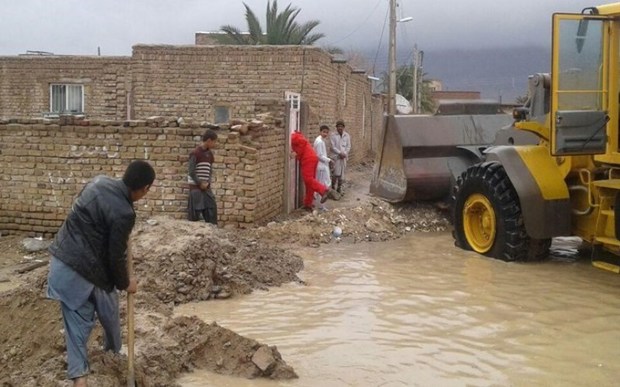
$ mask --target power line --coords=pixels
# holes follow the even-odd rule
[[[351,36],[361,28],[365,25],[366,21],[372,16],[374,12],[378,7],[384,0],[379,0],[368,16],[356,27],[347,35],[340,39],[330,44],[334,45],[341,42],[345,40]]]
[[[375,73],[375,67],[377,60],[383,37],[388,18],[389,9],[388,9],[385,16],[381,34],[380,37],[379,42],[375,56],[372,69],[373,69],[373,76]]]

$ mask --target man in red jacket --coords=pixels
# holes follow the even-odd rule
[[[302,134],[301,132],[294,132],[291,137],[291,144],[293,152],[300,163],[301,174],[304,182],[305,187],[304,208],[308,210],[312,210],[314,195],[317,191],[321,196],[321,203],[324,203],[327,199],[332,188],[327,187],[316,180],[316,170],[318,163],[318,158],[312,146]]]

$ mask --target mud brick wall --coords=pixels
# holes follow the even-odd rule
[[[284,100],[284,91],[299,91],[302,86],[304,74],[304,58],[308,49],[303,47],[245,46],[181,46],[159,45],[134,45],[132,59],[133,83],[133,106],[135,117],[146,117],[157,114],[185,117],[215,122],[215,106],[229,106],[231,117],[246,117],[254,112],[256,99],[277,99]]]
[[[102,174],[120,178],[129,162],[135,159],[147,159],[156,168],[157,180],[146,198],[134,204],[140,217],[164,214],[178,218],[186,218],[187,196],[187,162],[189,153],[198,145],[205,129],[197,123],[162,117],[154,117],[147,120],[125,121],[119,125],[117,121],[83,120],[62,117],[54,120],[34,119],[0,120],[0,232],[5,233],[23,233],[49,236],[55,233],[64,219],[75,196],[92,177]],[[263,126],[260,130],[244,135],[229,130],[218,130],[218,147],[215,151],[213,190],[217,198],[220,224],[226,227],[245,227],[270,218],[280,213],[282,209],[284,162],[281,156],[286,131],[283,127]],[[265,158],[278,157],[281,161],[271,160],[269,171],[260,167]]]
[[[343,119],[352,140],[352,146],[349,158],[352,163],[358,161],[368,154],[370,142],[371,114],[371,102],[370,85],[365,74],[353,74],[349,65],[345,63],[332,63],[330,56],[315,55],[309,58],[309,68],[313,69],[310,73],[308,81],[311,84],[320,84],[321,87],[314,88],[310,87],[305,90],[302,97],[309,105],[306,130],[309,138],[314,139],[319,133],[319,126],[326,123],[335,133],[335,122],[339,119]]]
[[[250,133],[256,146],[257,152],[257,161],[255,175],[257,179],[256,183],[257,197],[261,199],[256,203],[255,215],[258,222],[269,219],[283,212],[284,207],[285,175],[286,161],[289,157],[286,153],[287,130],[285,116],[286,104],[280,99],[257,101],[255,107],[255,115],[263,121],[265,126],[260,130]]]
[[[0,117],[42,117],[44,113],[50,111],[50,83],[75,83],[84,85],[84,110],[89,116],[101,118],[122,120],[126,119],[127,94],[129,89],[130,75],[130,58],[125,57],[47,56],[19,56],[15,57],[0,57]]]
[[[216,46],[134,45],[132,57],[40,56],[28,55],[24,56],[0,57],[0,117],[40,117],[49,110],[50,83],[76,83],[84,85],[85,114],[88,119],[123,120],[162,115],[215,123],[215,111],[218,106],[229,107],[231,119],[250,116],[257,108],[257,100],[284,100],[284,92],[300,92],[307,114],[302,121],[302,130],[310,138],[316,137],[320,124],[326,124],[333,128],[337,119],[345,119],[353,143],[351,161],[355,162],[366,156],[373,146],[373,136],[381,130],[380,121],[381,111],[375,108],[378,97],[371,94],[370,82],[365,74],[355,71],[347,63],[336,63],[328,53],[317,47],[309,46]]]
[[[380,130],[382,112],[381,97],[371,95],[371,86],[366,74],[354,72],[347,63],[334,63],[330,55],[318,47],[306,46],[198,46],[134,45],[132,60],[133,81],[132,86],[133,114],[139,118],[159,114],[186,117],[215,122],[215,106],[229,106],[231,117],[246,117],[256,110],[256,100],[284,100],[284,91],[299,92],[308,114],[302,121],[302,131],[310,138],[317,137],[320,124],[326,124],[335,130],[336,119],[344,119],[353,142],[351,161],[355,163],[369,154],[373,134]]]

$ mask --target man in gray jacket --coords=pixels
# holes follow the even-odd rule
[[[331,148],[331,154],[330,158],[334,161],[332,179],[332,186],[338,193],[342,194],[342,184],[344,180],[344,176],[348,158],[351,147],[351,139],[349,134],[345,130],[345,124],[343,120],[338,120],[336,123],[336,133],[332,134],[330,138]]]
[[[63,319],[67,350],[68,376],[75,386],[86,386],[86,377],[89,372],[87,348],[88,340],[95,323],[95,313],[104,330],[104,349],[119,353],[122,344],[117,289],[133,293],[137,291],[137,280],[129,276],[126,257],[128,240],[136,219],[133,203],[146,195],[155,179],[155,173],[149,162],[138,160],[128,166],[121,181],[98,175],[85,186],[73,204],[69,214],[57,234],[49,250],[52,255],[48,277],[48,297],[60,301]]]

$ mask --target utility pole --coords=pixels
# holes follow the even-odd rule
[[[396,0],[390,0],[389,38],[389,72],[388,95],[388,115],[393,116],[396,112],[395,96],[396,90]]]
[[[412,99],[411,103],[412,103],[413,114],[419,114],[418,107],[418,49],[417,44],[415,44],[413,53],[412,68],[413,73],[412,76]]]

